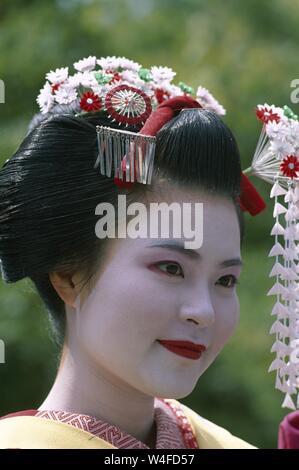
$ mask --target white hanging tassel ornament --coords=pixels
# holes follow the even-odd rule
[[[268,256],[275,257],[275,262],[268,277],[275,277],[275,283],[266,295],[276,295],[276,301],[271,313],[275,320],[270,330],[270,334],[275,334],[275,340],[271,350],[276,356],[269,368],[269,372],[276,371],[275,387],[284,393],[285,397],[282,406],[294,409],[299,406],[299,262],[299,250],[298,246],[299,236],[299,127],[298,118],[288,106],[281,108],[272,105],[257,105],[256,116],[264,123],[252,162],[251,167],[243,172],[254,174],[273,185],[271,189],[270,197],[274,199],[273,216],[275,220],[271,233],[275,240]]]
[[[298,248],[296,244],[296,219],[294,215],[296,211],[294,209],[297,202],[297,196],[295,191],[298,184],[289,179],[287,192],[278,184],[278,174],[271,191],[270,197],[274,198],[274,210],[273,214],[276,220],[271,232],[275,239],[274,247],[270,250],[269,256],[275,256],[275,262],[269,276],[276,277],[276,281],[273,287],[269,290],[268,295],[277,295],[277,301],[273,308],[271,315],[276,315],[277,318],[271,328],[270,334],[276,334],[276,339],[272,347],[271,352],[276,352],[276,357],[270,366],[268,372],[276,371],[276,388],[286,394],[282,406],[292,409],[296,409],[295,402],[299,404],[299,396],[298,392],[299,384],[299,326],[298,293],[298,271],[297,267],[298,255]],[[285,196],[284,199],[288,204],[287,209],[277,202],[278,196]],[[285,224],[285,229],[278,218],[284,214]],[[284,247],[278,241],[279,236],[284,236]],[[283,257],[283,266],[279,261],[279,256]],[[292,398],[293,394],[297,394],[297,399]],[[284,285],[279,282],[283,279]]]

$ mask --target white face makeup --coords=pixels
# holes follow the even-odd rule
[[[205,195],[196,191],[177,189],[168,193],[168,202],[203,202],[203,245],[195,252],[182,249],[184,239],[127,239],[112,240],[109,258],[91,293],[77,309],[76,320],[80,349],[95,370],[105,371],[105,377],[123,389],[134,390],[146,395],[180,399],[190,394],[202,374],[214,360],[234,331],[239,317],[239,303],[234,282],[240,277],[241,268],[235,260],[240,258],[240,236],[238,220],[233,203],[222,197]],[[158,339],[175,340],[187,340],[207,346],[206,351],[196,360],[181,356],[170,351],[158,343]]]

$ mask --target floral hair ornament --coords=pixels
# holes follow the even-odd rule
[[[53,114],[65,113],[81,116],[87,113],[105,113],[111,121],[122,126],[136,125],[143,126],[139,132],[132,132],[107,126],[96,126],[98,149],[98,154],[94,167],[100,169],[100,173],[113,178],[118,187],[129,189],[136,182],[147,184],[151,183],[157,132],[178,113],[188,108],[203,108],[222,116],[227,112],[206,88],[199,86],[196,90],[181,81],[176,85],[171,82],[176,74],[171,68],[154,66],[148,69],[133,61],[123,57],[109,57],[97,59],[94,55],[74,63],[75,74],[70,75],[67,67],[57,69],[46,74],[46,81],[37,98],[42,113],[47,117]],[[241,172],[241,194],[238,202],[242,210],[247,210],[252,216],[260,213],[266,206],[262,198],[245,174]]]
[[[67,67],[57,69],[46,74],[46,81],[37,98],[42,114],[48,115],[65,112],[80,116],[89,113],[105,113],[111,121],[123,126],[141,126],[145,124],[153,111],[170,98],[186,96],[197,98],[197,106],[213,111],[220,115],[225,114],[225,110],[205,88],[199,86],[196,92],[193,88],[180,81],[177,86],[171,82],[176,74],[171,68],[154,66],[148,69],[133,61],[123,57],[109,57],[97,59],[94,55],[74,63],[75,74],[71,75]],[[99,167],[100,173],[108,177],[114,176],[115,183],[120,187],[130,188],[133,181],[149,185],[151,181],[155,151],[155,135],[141,131],[137,133],[121,129],[116,129],[105,126],[97,126],[98,157],[94,165],[95,169]]]
[[[282,108],[271,105],[265,104],[256,106],[256,117],[264,123],[251,166],[246,171],[256,175],[272,185],[270,197],[274,199],[274,207],[273,216],[275,220],[271,233],[274,237],[274,245],[267,256],[275,258],[274,265],[268,277],[275,277],[275,283],[266,295],[276,295],[276,301],[271,314],[276,317],[269,333],[275,335],[275,339],[271,352],[277,354],[268,371],[276,371],[276,388],[286,394],[282,406],[294,409],[299,408],[299,310],[298,306],[299,276],[298,254],[299,226],[298,222],[299,216],[299,124],[297,115],[286,105]]]

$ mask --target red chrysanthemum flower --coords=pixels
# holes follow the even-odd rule
[[[62,83],[55,83],[57,84],[53,84],[51,85],[52,93],[56,93],[54,92],[57,91],[59,88],[61,84]]]
[[[109,82],[109,84],[111,84],[115,82],[120,81],[122,78],[121,74],[117,72],[114,72],[110,70],[107,70],[106,73],[108,74],[112,74],[113,76]]]
[[[281,119],[279,115],[273,111],[270,107],[264,106],[260,107],[257,107],[256,110],[256,115],[258,119],[259,119],[266,124],[270,121],[274,121],[278,123],[280,120]]]
[[[283,163],[281,163],[280,168],[280,169],[284,176],[290,177],[292,178],[297,177],[297,173],[299,170],[299,163],[297,157],[293,155],[290,155],[283,159]]]
[[[102,106],[102,103],[100,97],[93,92],[92,91],[88,91],[83,94],[80,101],[80,108],[88,112],[92,112],[100,110]]]
[[[155,90],[155,96],[159,104],[166,100],[170,97],[170,94],[166,91],[160,88]]]

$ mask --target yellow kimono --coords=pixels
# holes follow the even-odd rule
[[[49,420],[32,416],[17,416],[15,417],[10,417],[0,420],[0,448],[45,449],[116,449],[113,445],[106,441],[88,432],[70,425],[56,421]],[[171,400],[175,404],[179,404],[183,409],[192,427],[198,443],[199,449],[254,449],[255,447],[240,439],[234,436],[224,429],[203,418],[188,407],[175,400]]]

